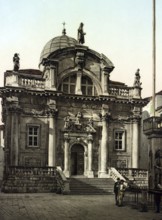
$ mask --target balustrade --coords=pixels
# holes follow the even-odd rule
[[[29,175],[36,176],[40,175],[47,176],[56,176],[56,168],[54,167],[32,167],[16,166],[10,166],[7,171],[7,174],[10,175],[20,176],[25,175]]]
[[[31,181],[33,178],[34,177],[42,177],[46,178],[53,177],[56,179],[57,183],[57,192],[64,194],[68,194],[69,192],[69,182],[66,178],[60,167],[50,167],[52,166],[44,167],[33,167],[15,166],[11,166],[6,169],[8,170],[5,170],[5,176],[6,180],[9,176],[12,177],[17,178],[28,177],[32,177]]]
[[[39,88],[44,89],[45,87],[45,82],[41,80],[35,79],[24,78],[20,78],[19,83],[20,86],[24,87]]]
[[[133,177],[133,178],[136,177],[147,178],[148,176],[148,171],[144,169],[129,168],[117,168],[118,172],[122,175],[128,178]]]
[[[131,89],[127,88],[123,88],[111,87],[113,88],[109,88],[109,95],[117,96],[130,97],[130,91],[129,90]]]

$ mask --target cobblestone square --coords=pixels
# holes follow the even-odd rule
[[[147,212],[141,212],[136,209],[133,209],[129,206],[119,207],[115,206],[114,201],[114,195],[69,195],[47,194],[6,194],[0,193],[0,220],[67,220],[71,219],[80,220],[118,220],[116,219],[125,220],[162,220],[162,213],[158,214],[153,212],[155,210],[150,210]]]

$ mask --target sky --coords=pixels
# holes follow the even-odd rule
[[[20,69],[38,69],[40,54],[45,44],[51,39],[62,34],[63,24],[61,23],[66,22],[66,27],[67,35],[77,39],[77,32],[80,22],[84,22],[84,32],[86,32],[85,41],[85,45],[94,50],[107,56],[113,63],[115,67],[110,77],[111,80],[124,82],[127,86],[133,86],[135,73],[138,68],[140,69],[142,88],[142,97],[144,98],[152,95],[152,0],[0,0],[0,61],[0,86],[3,87],[3,77],[5,70],[13,70],[13,57],[14,53],[19,53],[20,57]],[[162,55],[162,0],[156,0],[156,20],[157,18],[156,31],[157,58],[156,67],[156,92],[162,90],[162,63],[161,59]]]

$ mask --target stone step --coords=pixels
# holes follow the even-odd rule
[[[70,190],[71,194],[113,194],[114,181],[110,178],[71,178],[69,179],[70,185]]]

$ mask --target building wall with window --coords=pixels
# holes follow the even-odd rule
[[[113,63],[104,55],[92,50],[88,47],[78,43],[79,42],[63,33],[63,35],[52,39],[45,46],[42,51],[40,59],[39,70],[26,69],[28,70],[19,69],[18,71],[6,71],[5,78],[4,87],[0,88],[2,100],[3,114],[3,122],[5,125],[4,135],[5,143],[5,166],[60,166],[64,172],[66,176],[77,175],[84,175],[88,177],[103,177],[107,175],[109,167],[122,168],[139,168],[141,137],[140,129],[142,108],[146,103],[141,97],[141,87],[139,70],[135,73],[134,84],[129,87],[122,82],[116,82],[111,80],[111,73],[114,68]]]

